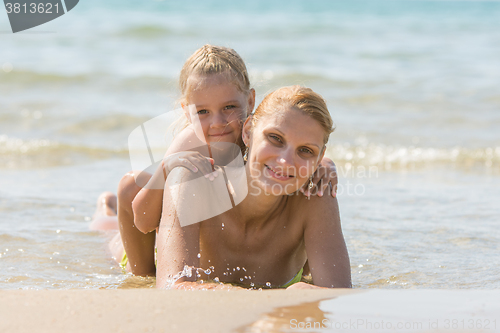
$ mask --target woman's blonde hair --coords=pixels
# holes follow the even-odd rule
[[[252,118],[252,128],[261,120],[279,111],[283,111],[292,107],[303,112],[311,117],[320,124],[324,131],[324,144],[328,143],[329,135],[336,129],[327,107],[326,103],[322,97],[311,89],[297,85],[282,87],[267,95],[260,104],[255,111]]]
[[[186,61],[181,71],[179,79],[179,85],[181,93],[181,103],[187,104],[187,100],[191,88],[188,83],[189,76],[197,75],[203,77],[216,74],[226,75],[228,79],[234,82],[239,90],[245,93],[250,93],[250,82],[246,66],[243,60],[236,51],[230,48],[211,45],[207,44],[195,51]]]

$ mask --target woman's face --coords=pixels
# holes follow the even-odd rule
[[[239,143],[241,139],[241,131],[243,122],[246,118],[248,113],[252,111],[255,98],[253,90],[248,94],[241,92],[237,87],[234,82],[229,81],[225,75],[214,75],[206,77],[194,76],[189,77],[188,84],[191,90],[187,100],[189,105],[194,105],[188,112],[187,116],[190,121],[195,127],[198,136],[203,136],[207,143],[220,142],[226,142]]]
[[[294,108],[289,108],[271,115],[261,118],[252,130],[250,118],[245,124],[243,132],[243,139],[249,147],[248,163],[251,179],[251,188],[256,186],[267,194],[274,195],[286,195],[294,192],[304,185],[315,170],[324,153],[324,131],[320,124],[309,116]]]

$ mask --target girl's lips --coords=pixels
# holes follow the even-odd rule
[[[232,132],[222,132],[224,133],[214,134],[209,134],[209,136],[220,137],[226,136],[230,134]]]
[[[268,172],[271,176],[272,177],[279,180],[288,180],[294,177],[294,176],[284,174],[280,173],[278,173],[271,168],[270,166],[266,165],[265,166],[268,171]]]

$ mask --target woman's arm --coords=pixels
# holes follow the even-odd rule
[[[181,226],[174,202],[178,201],[171,197],[183,198],[186,194],[186,187],[178,187],[178,192],[164,191],[163,210],[159,231],[157,237],[157,267],[156,282],[157,288],[180,289],[187,289],[191,290],[200,289],[204,290],[209,289],[220,289],[225,290],[242,288],[226,284],[211,282],[200,283],[196,282],[198,278],[197,274],[200,267],[200,260],[198,255],[200,252],[200,222],[188,225]],[[181,168],[177,169],[174,176],[182,181],[190,177],[189,171]],[[209,182],[206,186],[211,186]],[[201,207],[191,207],[194,209]],[[202,271],[199,272],[204,275]]]
[[[304,237],[308,261],[313,280],[314,285],[322,287],[335,288],[352,288],[350,263],[348,254],[341,228],[339,211],[337,199],[330,196],[314,197],[307,204],[307,213]]]

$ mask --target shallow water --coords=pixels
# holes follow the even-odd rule
[[[125,275],[106,255],[105,244],[110,235],[87,231],[97,196],[104,190],[115,190],[119,179],[130,168],[126,140],[131,131],[143,122],[175,108],[177,76],[184,60],[198,47],[208,42],[234,47],[246,61],[259,101],[270,90],[283,85],[300,84],[312,87],[326,98],[338,129],[332,134],[327,153],[338,165],[341,185],[339,199],[344,233],[351,258],[353,285],[359,288],[498,288],[499,235],[500,163],[499,129],[500,121],[500,42],[500,2],[489,1],[318,1],[309,6],[302,2],[258,1],[243,4],[210,1],[182,3],[161,1],[106,1],[87,0],[59,19],[22,34],[10,34],[4,17],[0,25],[0,91],[0,289],[18,289],[151,287],[155,282]]]
[[[238,328],[236,332],[253,333],[266,332],[270,333],[287,332],[381,332],[425,332],[450,331],[457,332],[468,331],[481,332],[486,331],[497,332],[499,327],[498,304],[498,291],[448,290],[417,290],[400,292],[381,290],[368,291],[289,306],[278,307],[267,313],[261,314],[257,320],[250,324]]]

